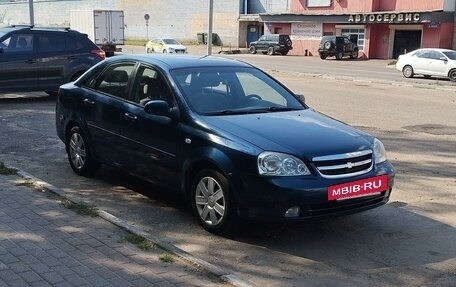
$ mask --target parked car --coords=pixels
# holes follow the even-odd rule
[[[178,41],[176,39],[170,38],[155,38],[155,39],[148,41],[146,45],[146,53],[179,53],[186,54],[187,52],[187,48]]]
[[[383,205],[388,201],[392,190],[395,172],[388,160],[381,140],[315,111],[306,105],[302,96],[298,96],[266,73],[246,63],[230,59],[211,57],[156,55],[124,55],[110,58],[98,64],[74,82],[63,85],[59,91],[56,108],[56,128],[58,136],[65,143],[70,166],[77,175],[91,176],[104,164],[119,168],[180,193],[188,199],[201,225],[212,233],[234,233],[244,218],[272,221],[292,221],[350,214]]]
[[[329,57],[335,56],[337,60],[341,60],[344,56],[348,56],[352,59],[358,58],[359,49],[356,43],[352,42],[347,36],[323,36],[320,42],[319,49],[318,48],[319,55],[321,59],[325,59]]]
[[[70,29],[42,28],[36,28],[28,26],[8,26],[0,29],[0,92],[45,91],[51,94],[56,93],[60,85],[76,79],[91,67],[105,58],[105,53],[89,40],[86,35]]]
[[[399,56],[396,65],[396,69],[403,72],[404,77],[409,78],[413,77],[415,75],[422,75],[426,78],[430,78],[432,76],[448,78],[452,81],[456,81],[456,51],[447,49],[437,49],[428,48],[424,49],[419,49]]]
[[[252,54],[256,54],[258,50],[264,54],[273,55],[277,53],[283,55],[287,55],[289,51],[293,49],[292,46],[292,41],[289,35],[279,34],[267,34],[262,36],[256,41],[250,43],[249,48],[249,52]]]

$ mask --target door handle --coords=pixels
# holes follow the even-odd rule
[[[31,59],[27,60],[26,61],[27,64],[32,64],[36,63],[36,61]]]
[[[124,115],[124,119],[130,121],[132,121],[133,122],[137,120],[137,116],[133,114],[129,113],[125,113]]]
[[[83,100],[85,106],[93,106],[95,103],[95,101],[86,98],[85,100],[84,98],[84,102]]]

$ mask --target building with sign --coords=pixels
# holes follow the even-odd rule
[[[306,50],[312,54],[317,55],[319,41],[323,35],[356,35],[359,48],[366,57],[383,59],[396,58],[401,54],[419,48],[425,47],[454,48],[455,28],[455,0],[428,0],[424,1],[408,0],[291,0],[288,12],[259,13],[260,22],[264,23],[264,33],[282,33],[291,34],[294,49],[289,54],[304,55]]]

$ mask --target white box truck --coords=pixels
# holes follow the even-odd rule
[[[107,57],[114,55],[114,52],[122,50],[116,45],[124,45],[124,13],[120,10],[72,10],[70,13],[70,28],[86,34],[87,34],[89,38],[103,50],[105,51]]]

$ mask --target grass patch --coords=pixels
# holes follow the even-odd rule
[[[13,168],[8,168],[4,163],[0,161],[0,174],[3,175],[10,175],[17,174],[17,170]]]
[[[130,234],[122,238],[121,242],[127,241],[128,242],[137,246],[139,249],[147,251],[155,248],[155,244],[149,240],[141,236],[133,234]]]
[[[172,254],[168,253],[163,253],[165,254],[160,255],[159,260],[166,263],[173,263],[175,260]]]
[[[125,40],[124,43],[126,45],[143,46],[145,46],[147,42],[146,40]]]
[[[397,60],[393,60],[389,62],[388,65],[395,65],[397,62]]]
[[[93,217],[97,217],[98,215],[97,208],[94,206],[89,205],[81,203],[75,203],[68,201],[70,200],[65,200],[63,203],[63,205],[67,208],[72,210],[78,214],[81,215],[85,215]]]

